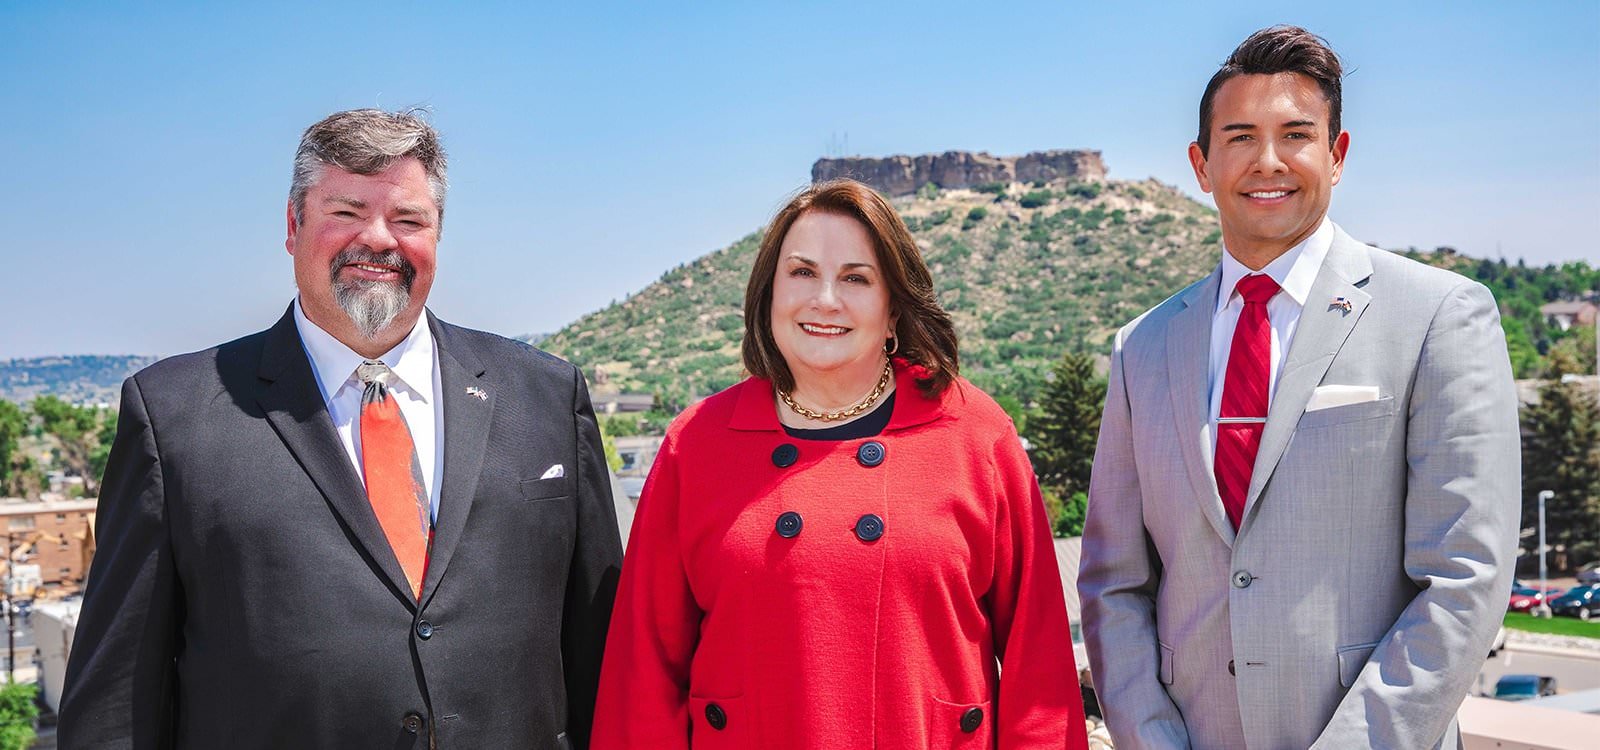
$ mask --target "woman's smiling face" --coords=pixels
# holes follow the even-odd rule
[[[831,381],[844,386],[858,381],[873,382],[882,371],[885,341],[893,334],[895,320],[868,229],[854,218],[826,211],[809,211],[796,219],[786,234],[780,250],[772,296],[771,314],[773,339],[796,380],[796,391]]]

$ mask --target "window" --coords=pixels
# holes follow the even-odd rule
[[[55,515],[57,524],[65,523],[67,519],[66,513],[59,513]]]
[[[8,529],[11,531],[18,531],[31,530],[35,528],[35,518],[32,516],[13,516],[8,519]]]

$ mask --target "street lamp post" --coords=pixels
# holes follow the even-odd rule
[[[1540,581],[1539,614],[1544,617],[1551,617],[1551,612],[1548,605],[1548,592],[1546,587],[1547,571],[1546,563],[1545,522],[1545,511],[1546,501],[1554,496],[1553,490],[1541,490],[1537,496],[1538,502],[1539,558],[1539,577]]]

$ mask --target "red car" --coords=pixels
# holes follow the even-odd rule
[[[1553,599],[1563,593],[1559,587],[1547,587],[1543,592],[1533,587],[1522,586],[1513,588],[1510,596],[1508,610],[1516,612],[1528,612],[1544,603],[1548,599]]]

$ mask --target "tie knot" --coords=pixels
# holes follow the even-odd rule
[[[375,382],[386,385],[391,375],[391,369],[381,361],[367,360],[357,367],[355,374],[358,380],[364,384],[371,384]]]
[[[1264,303],[1268,301],[1280,290],[1280,286],[1269,276],[1265,274],[1253,274],[1241,278],[1236,285],[1236,290],[1244,299],[1245,303]]]

